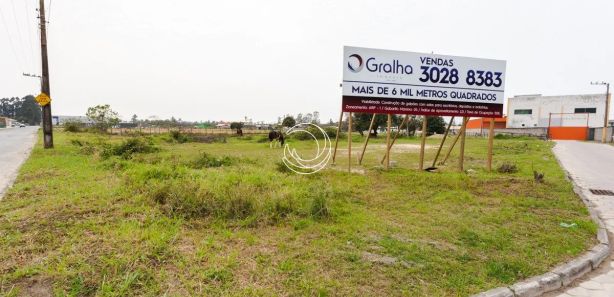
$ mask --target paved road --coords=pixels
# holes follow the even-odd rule
[[[572,141],[558,141],[554,148],[554,152],[561,162],[563,166],[570,174],[575,183],[579,186],[586,197],[596,205],[600,215],[610,233],[614,233],[614,196],[599,196],[591,194],[590,189],[601,189],[614,191],[614,146],[596,143]],[[606,259],[600,268],[571,287],[551,296],[569,297],[574,296],[601,297],[614,297],[614,262]]]
[[[2,198],[4,193],[14,180],[21,165],[28,156],[36,140],[38,127],[27,127],[23,128],[0,128],[0,199]]]

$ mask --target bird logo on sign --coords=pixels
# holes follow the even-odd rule
[[[356,54],[353,54],[349,56],[348,61],[348,65],[347,65],[349,70],[355,73],[357,73],[361,71],[363,67],[364,66],[362,57],[360,55]]]

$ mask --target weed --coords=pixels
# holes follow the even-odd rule
[[[226,136],[222,135],[193,135],[191,140],[200,143],[227,143],[227,141]]]
[[[508,263],[510,262],[494,261],[489,261],[486,266],[488,276],[495,278],[500,281],[505,283],[509,283],[515,279],[521,279],[529,276],[523,272],[523,267],[515,262]]]
[[[501,173],[514,173],[518,172],[518,169],[516,165],[511,163],[502,163],[497,169],[498,172]]]
[[[292,173],[292,170],[289,169],[283,161],[278,161],[276,162],[275,163],[275,168],[278,172],[283,173]]]
[[[229,166],[234,162],[231,158],[227,156],[221,157],[216,157],[209,154],[204,151],[198,158],[191,163],[192,167],[196,169],[209,168],[216,167]]]
[[[322,219],[330,217],[331,213],[329,208],[328,201],[331,195],[331,191],[326,187],[320,187],[312,187],[309,193],[310,198],[311,196],[310,215],[315,219]]]
[[[130,159],[133,154],[140,153],[151,153],[159,151],[159,148],[155,147],[151,142],[146,140],[143,138],[130,138],[118,144],[104,144],[103,149],[100,156],[106,159],[112,156],[119,156],[125,159]]]
[[[545,174],[544,173],[536,172],[538,171],[533,171],[534,181],[537,183],[543,183],[544,181]]]
[[[225,269],[208,269],[205,273],[205,277],[209,280],[215,282],[219,282],[224,283],[228,282],[232,280],[233,276],[232,272],[227,269],[223,268]]]
[[[187,135],[177,130],[173,130],[169,132],[169,133],[171,141],[178,143],[185,143],[191,141],[191,138]]]
[[[79,148],[79,152],[84,155],[92,155],[97,151],[95,146],[89,142],[87,141],[82,141],[78,139],[71,139],[71,144]]]
[[[63,123],[64,131],[69,132],[75,133],[79,132],[83,132],[85,125],[81,122],[73,121],[71,121]]]

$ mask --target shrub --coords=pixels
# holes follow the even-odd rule
[[[64,131],[73,133],[82,132],[85,126],[82,122],[74,121],[68,121],[63,124],[64,128]]]
[[[149,196],[156,202],[161,205],[166,212],[170,215],[178,215],[188,218],[192,218],[212,216],[220,218],[231,219],[244,219],[255,213],[256,205],[253,188],[243,186],[238,186],[218,191],[213,191],[200,185],[198,182],[186,180],[172,180],[154,186],[148,185],[149,191]]]
[[[495,134],[494,139],[513,139],[514,137],[513,135],[505,134]]]
[[[90,143],[86,141],[84,142],[78,139],[71,139],[70,142],[73,145],[79,148],[80,153],[86,155],[90,155],[95,154],[96,150],[95,146]]]
[[[312,218],[317,219],[322,219],[327,218],[331,216],[330,207],[329,209],[328,201],[332,195],[331,190],[325,185],[321,185],[317,186],[313,186],[309,188],[308,196],[311,200],[310,209],[310,214]]]
[[[324,129],[329,138],[334,139],[336,136],[337,132],[337,128],[335,127],[326,127]],[[340,133],[340,138],[345,136],[344,135],[343,133]]]
[[[200,157],[192,162],[192,167],[198,169],[205,168],[218,167],[227,166],[232,165],[233,161],[229,156],[217,157],[213,156],[205,152],[203,152]]]
[[[191,138],[187,135],[177,130],[173,130],[169,132],[171,141],[178,143],[185,143],[191,141]]]
[[[242,219],[246,218],[251,215],[254,211],[254,204],[250,198],[253,193],[244,193],[249,196],[239,196],[229,197],[229,199],[226,208],[226,216],[231,219]]]
[[[312,199],[310,213],[313,218],[318,219],[326,218],[330,216],[330,211],[328,207],[327,198],[328,197],[322,196],[317,196]]]
[[[150,153],[159,151],[160,150],[151,143],[143,138],[130,138],[118,144],[103,144],[103,149],[101,153],[101,157],[106,158],[113,156],[119,156],[125,159],[130,159],[134,153]]]
[[[278,172],[285,173],[290,173],[293,171],[289,169],[283,161],[278,161],[275,163],[275,167]]]
[[[151,199],[166,215],[182,217],[188,219],[211,218],[219,219],[231,224],[237,224],[241,226],[252,227],[264,224],[274,224],[295,218],[310,218],[314,220],[321,220],[333,216],[329,205],[332,191],[322,183],[295,188],[284,187],[285,181],[281,179],[275,179],[279,175],[266,173],[260,169],[250,173],[240,169],[229,169],[204,179],[198,178],[201,174],[191,170],[180,176],[174,176],[163,174],[157,178],[153,178],[137,167],[131,167],[126,173],[126,185],[132,188],[136,193],[140,193]],[[170,166],[147,166],[147,171],[154,169],[159,172],[172,170]]]
[[[516,165],[511,163],[504,163],[498,167],[497,171],[500,173],[514,173],[518,172],[518,169]]]
[[[227,143],[226,136],[220,135],[195,135],[191,137],[191,140],[196,142],[203,143]]]

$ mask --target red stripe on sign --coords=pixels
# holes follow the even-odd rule
[[[450,101],[430,100],[402,99],[380,98],[351,96],[343,96],[342,105],[343,112],[359,112],[370,113],[393,114],[428,115],[474,117],[501,117],[503,114],[503,104]]]

